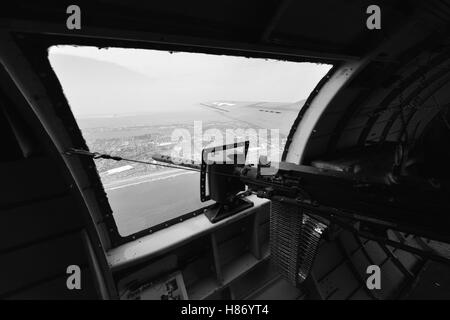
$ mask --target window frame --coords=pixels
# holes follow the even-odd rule
[[[58,78],[51,66],[48,57],[48,49],[53,46],[63,45],[82,46],[93,46],[101,48],[114,47],[118,48],[141,49],[168,51],[181,51],[186,52],[249,57],[282,60],[297,62],[327,63],[332,66],[330,70],[319,82],[308,98],[307,102],[312,99],[311,95],[317,92],[339,65],[338,60],[306,58],[301,56],[276,52],[251,51],[243,49],[236,49],[220,47],[210,47],[201,45],[155,42],[136,40],[73,35],[14,32],[13,37],[24,55],[30,63],[33,70],[39,77],[57,114],[70,134],[70,139],[74,147],[89,150],[71,110]],[[156,232],[201,214],[208,210],[212,205],[206,206],[156,225],[125,236],[120,234],[102,183],[93,159],[88,157],[80,157],[80,161],[87,174],[100,209],[101,219],[106,228],[106,233],[112,249],[126,243]],[[301,114],[294,122],[288,137],[288,141],[293,134],[301,118]],[[283,158],[287,152],[288,144],[286,142]]]

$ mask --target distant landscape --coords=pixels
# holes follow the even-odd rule
[[[186,129],[192,132],[194,121],[202,121],[204,131],[210,128],[218,129],[225,135],[225,129],[270,128],[276,121],[280,132],[288,132],[296,113],[303,103],[285,103],[282,112],[268,113],[265,108],[280,102],[295,102],[305,98],[331,66],[327,65],[199,54],[181,53],[171,54],[163,51],[113,48],[103,49],[92,47],[54,46],[49,49],[49,60],[62,86],[65,95],[90,150],[138,160],[151,161],[154,153],[171,154],[175,142],[170,138],[175,129]],[[128,235],[200,208],[206,204],[199,201],[199,173],[158,166],[108,160],[94,160],[107,194],[120,234]],[[242,101],[232,105],[236,108],[226,116],[201,104],[209,101]],[[253,112],[243,112],[241,106],[251,103]],[[262,141],[258,147],[269,147],[269,141]],[[263,104],[250,102],[262,101],[270,104]]]
[[[170,139],[175,129],[186,129],[193,135],[193,125],[195,119],[202,119],[200,115],[196,116],[191,114],[185,116],[177,114],[166,118],[162,115],[156,114],[152,115],[82,118],[77,120],[90,150],[98,152],[112,154],[131,159],[151,161],[154,153],[169,155],[176,143]],[[138,164],[133,164],[133,169],[112,175],[107,174],[110,170],[124,165],[110,160],[96,160],[97,168],[106,185],[112,181],[132,176],[136,176],[166,169],[161,167]],[[246,129],[250,127],[246,122],[240,123],[223,117],[219,114],[215,114],[215,121],[202,121],[203,131],[213,128],[221,131],[225,137],[226,129]]]
[[[199,174],[194,172],[162,167],[155,165],[138,164],[101,159],[96,159],[96,166],[108,196],[117,224],[122,235],[132,234],[142,229],[142,226],[150,226],[161,223],[176,216],[193,211],[208,204],[200,203],[199,182]],[[191,114],[184,117],[179,115],[167,117],[162,114],[127,116],[95,117],[81,118],[77,120],[90,150],[137,160],[152,161],[152,155],[156,153],[170,155],[175,144],[171,139],[172,130],[183,128],[193,132],[193,121],[198,119],[199,115]],[[247,123],[234,121],[206,109],[205,113],[211,112],[214,116],[214,121],[203,121],[203,131],[213,127],[223,132],[225,137],[225,129],[250,128]]]

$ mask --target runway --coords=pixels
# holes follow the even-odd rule
[[[121,235],[125,236],[164,222],[168,220],[200,208],[209,204],[200,202],[199,182],[200,178],[199,173],[190,171],[185,171],[178,169],[174,169],[135,178],[115,182],[104,186],[113,212],[114,217]]]

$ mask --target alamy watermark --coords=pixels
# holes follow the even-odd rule
[[[366,26],[369,30],[373,30],[377,29],[377,30],[381,29],[381,10],[379,6],[377,5],[369,5],[366,10],[366,13],[371,15],[367,18],[366,22]]]
[[[66,27],[70,30],[80,30],[81,28],[81,10],[79,6],[77,5],[71,5],[67,7],[66,12],[68,14],[70,14],[67,19],[66,22]]]
[[[69,290],[81,290],[81,270],[79,266],[77,265],[69,265],[66,270],[66,273],[70,275],[66,278],[66,285]]]
[[[208,164],[214,163],[219,164],[257,165],[259,163],[266,165],[271,165],[272,169],[277,167],[280,160],[284,140],[280,136],[279,129],[230,128],[225,129],[209,128],[204,130],[203,121],[194,121],[193,131],[185,128],[178,128],[173,131],[171,135],[171,141],[175,144],[171,151],[171,157],[176,164],[181,164],[185,162],[195,163],[199,164],[203,161]],[[222,152],[216,152],[202,159],[202,150],[207,148],[218,147],[225,145],[230,145],[245,141],[249,142],[247,157],[239,156],[233,156],[237,154],[243,154],[244,150],[230,150]]]
[[[381,270],[379,266],[377,265],[369,265],[366,270],[366,273],[371,275],[367,278],[366,283],[366,285],[369,290],[377,289],[381,289]]]

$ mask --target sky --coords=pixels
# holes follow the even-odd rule
[[[198,110],[200,102],[215,101],[246,101],[293,102],[306,99],[315,86],[331,67],[330,65],[310,63],[300,63],[252,58],[177,52],[171,53],[164,51],[137,49],[115,48],[99,49],[95,47],[55,46],[49,48],[49,60],[61,83],[72,110],[75,116],[104,115],[121,115],[136,113],[173,112]]]

